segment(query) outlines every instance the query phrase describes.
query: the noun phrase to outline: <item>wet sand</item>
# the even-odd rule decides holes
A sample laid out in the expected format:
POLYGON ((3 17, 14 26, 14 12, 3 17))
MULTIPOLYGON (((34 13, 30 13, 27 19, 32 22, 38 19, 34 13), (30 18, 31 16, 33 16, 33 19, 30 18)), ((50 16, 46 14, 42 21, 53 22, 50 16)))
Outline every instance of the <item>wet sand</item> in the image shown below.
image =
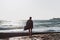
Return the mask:
POLYGON ((2 38, 5 39, 6 38, 6 40, 60 40, 60 33, 59 32, 46 32, 46 33, 44 32, 44 33, 34 33, 32 34, 32 38, 29 38, 28 33, 25 33, 25 34, 23 33, 23 34, 20 33, 20 36, 19 33, 16 33, 14 34, 14 33, 8 33, 8 36, 7 36, 7 33, 5 33, 5 35, 2 34, 2 35, 0 34, 0 38, 2 38), (3 36, 5 36, 3 37, 3 36), (9 34, 10 34, 10 35, 9 34), (2 37, 1 37, 2 36, 2 37))
POLYGON ((50 34, 37 34, 32 36, 32 38, 29 38, 29 36, 25 36, 15 37, 10 38, 10 40, 60 40, 60 33, 54 33, 50 34))

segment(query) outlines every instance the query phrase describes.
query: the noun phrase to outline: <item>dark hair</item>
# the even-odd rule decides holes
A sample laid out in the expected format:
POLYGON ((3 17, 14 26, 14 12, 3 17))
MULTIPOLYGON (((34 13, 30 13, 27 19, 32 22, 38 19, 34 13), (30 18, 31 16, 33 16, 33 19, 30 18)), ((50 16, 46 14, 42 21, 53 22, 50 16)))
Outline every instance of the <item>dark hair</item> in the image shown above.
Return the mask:
POLYGON ((32 19, 32 17, 29 18, 32 19))

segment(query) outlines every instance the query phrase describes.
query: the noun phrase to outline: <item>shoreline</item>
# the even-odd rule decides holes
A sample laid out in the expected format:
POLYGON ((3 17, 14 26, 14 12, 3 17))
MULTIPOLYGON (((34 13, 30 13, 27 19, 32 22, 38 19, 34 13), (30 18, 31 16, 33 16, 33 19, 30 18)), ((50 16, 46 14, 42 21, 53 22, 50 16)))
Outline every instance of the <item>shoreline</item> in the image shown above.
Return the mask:
MULTIPOLYGON (((29 36, 29 34, 27 33, 0 33, 0 39, 9 38, 14 37, 25 36, 29 36)), ((38 32, 36 33, 32 33, 32 35, 36 35, 41 34, 41 35, 46 34, 60 34, 60 32, 38 32)))

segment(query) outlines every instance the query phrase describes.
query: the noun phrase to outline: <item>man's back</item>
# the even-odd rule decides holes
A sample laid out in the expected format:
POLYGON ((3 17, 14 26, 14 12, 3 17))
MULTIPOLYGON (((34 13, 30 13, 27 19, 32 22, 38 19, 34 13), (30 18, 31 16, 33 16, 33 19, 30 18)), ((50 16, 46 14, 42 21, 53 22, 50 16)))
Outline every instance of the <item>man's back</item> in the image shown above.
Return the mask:
POLYGON ((33 27, 33 21, 32 20, 28 20, 26 24, 28 28, 28 29, 32 29, 33 27))
POLYGON ((26 23, 26 27, 25 25, 24 30, 29 30, 29 37, 32 37, 32 33, 33 23, 32 18, 31 16, 27 22, 26 23))

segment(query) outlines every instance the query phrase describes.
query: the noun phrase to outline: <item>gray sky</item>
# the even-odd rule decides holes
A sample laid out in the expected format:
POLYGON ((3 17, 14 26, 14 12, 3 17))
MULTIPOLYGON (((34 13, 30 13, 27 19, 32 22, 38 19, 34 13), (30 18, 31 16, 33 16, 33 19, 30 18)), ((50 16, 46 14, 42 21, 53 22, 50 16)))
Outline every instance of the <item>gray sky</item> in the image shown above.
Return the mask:
POLYGON ((56 17, 59 17, 60 19, 60 0, 0 0, 0 19, 7 20, 20 20, 24 19, 24 20, 29 18, 31 16, 34 18, 32 19, 37 19, 35 20, 40 19, 48 19, 56 17))

